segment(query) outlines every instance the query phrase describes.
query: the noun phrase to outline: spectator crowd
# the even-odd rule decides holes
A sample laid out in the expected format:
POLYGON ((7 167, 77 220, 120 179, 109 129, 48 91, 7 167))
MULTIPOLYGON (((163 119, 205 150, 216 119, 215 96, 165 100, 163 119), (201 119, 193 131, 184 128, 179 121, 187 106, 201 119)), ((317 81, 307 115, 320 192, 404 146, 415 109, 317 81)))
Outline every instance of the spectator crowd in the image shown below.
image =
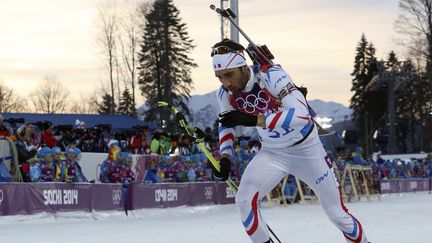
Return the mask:
POLYGON ((396 179, 419 178, 432 178, 432 153, 428 153, 425 158, 412 158, 408 160, 397 158, 390 160, 389 159, 385 160, 379 155, 377 155, 376 159, 365 159, 363 156, 363 151, 361 147, 357 147, 352 151, 343 151, 336 161, 338 169, 343 171, 346 164, 351 164, 371 166, 373 179, 377 181, 383 179, 396 179))
MULTIPOLYGON (((151 132, 147 127, 139 127, 132 133, 113 133, 108 125, 89 129, 84 127, 82 123, 77 123, 76 127, 68 126, 61 126, 53 127, 52 122, 46 121, 22 125, 17 128, 5 125, 0 114, 0 137, 9 138, 17 147, 19 168, 25 182, 88 182, 80 166, 81 152, 104 152, 108 154, 107 159, 100 164, 98 180, 104 183, 119 183, 128 184, 136 180, 132 166, 132 154, 157 155, 156 159, 146 164, 144 182, 148 183, 163 182, 184 182, 207 181, 213 180, 212 171, 212 165, 189 136, 185 135, 177 136, 168 134, 159 130, 151 132)), ((396 159, 392 161, 384 160, 380 157, 375 160, 363 158, 363 150, 358 147, 351 151, 345 150, 339 153, 339 157, 334 160, 338 169, 342 171, 346 164, 355 164, 371 166, 374 179, 417 178, 432 177, 432 152, 424 159, 413 159, 406 161, 396 159)), ((235 154, 231 160, 232 166, 231 177, 234 181, 239 181, 249 161, 253 158, 260 148, 260 142, 241 137, 235 141, 235 154)), ((212 152, 215 158, 219 159, 218 141, 208 136, 204 141, 206 147, 212 152)))

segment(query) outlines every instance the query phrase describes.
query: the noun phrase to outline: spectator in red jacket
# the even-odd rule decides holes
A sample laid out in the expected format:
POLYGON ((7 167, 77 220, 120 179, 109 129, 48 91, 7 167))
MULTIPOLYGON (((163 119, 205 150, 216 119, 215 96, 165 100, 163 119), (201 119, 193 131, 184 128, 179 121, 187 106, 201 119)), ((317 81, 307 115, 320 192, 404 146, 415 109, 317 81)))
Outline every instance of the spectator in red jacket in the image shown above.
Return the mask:
POLYGON ((7 137, 11 136, 11 134, 8 128, 4 126, 3 121, 3 117, 0 113, 0 137, 7 137))
POLYGON ((130 146, 130 151, 134 154, 150 154, 150 145, 152 137, 147 126, 143 126, 137 130, 136 134, 131 137, 129 142, 130 146))
POLYGON ((41 128, 42 132, 41 133, 42 143, 46 144, 49 148, 53 148, 53 147, 57 146, 57 141, 52 131, 52 123, 48 121, 46 123, 45 121, 41 128))
POLYGON ((140 132, 138 131, 137 130, 136 134, 131 137, 129 142, 130 146, 130 150, 133 154, 142 153, 142 149, 141 146, 142 142, 142 138, 140 132))

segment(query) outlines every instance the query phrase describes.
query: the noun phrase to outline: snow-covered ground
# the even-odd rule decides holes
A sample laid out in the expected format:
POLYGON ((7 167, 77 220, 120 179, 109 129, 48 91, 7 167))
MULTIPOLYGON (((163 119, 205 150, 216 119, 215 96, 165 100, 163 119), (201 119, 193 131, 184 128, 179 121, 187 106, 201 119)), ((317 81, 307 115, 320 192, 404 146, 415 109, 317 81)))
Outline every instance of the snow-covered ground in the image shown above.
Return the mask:
MULTIPOLYGON (((43 214, 27 216, 12 216, 0 217, 0 242, 16 243, 48 243, 55 242, 70 243, 74 242, 79 243, 136 243, 234 243, 249 242, 238 216, 237 210, 234 205, 187 207, 164 209, 147 209, 134 211, 127 217, 123 212, 71 213, 64 213, 55 215, 43 214)), ((432 243, 432 194, 424 192, 392 195, 383 195, 380 203, 375 197, 373 202, 359 202, 346 204, 348 208, 362 223, 370 241, 374 243, 432 243)), ((342 235, 327 219, 319 205, 304 205, 296 204, 285 207, 263 207, 262 212, 270 225, 284 243, 341 243, 345 242, 342 235)))

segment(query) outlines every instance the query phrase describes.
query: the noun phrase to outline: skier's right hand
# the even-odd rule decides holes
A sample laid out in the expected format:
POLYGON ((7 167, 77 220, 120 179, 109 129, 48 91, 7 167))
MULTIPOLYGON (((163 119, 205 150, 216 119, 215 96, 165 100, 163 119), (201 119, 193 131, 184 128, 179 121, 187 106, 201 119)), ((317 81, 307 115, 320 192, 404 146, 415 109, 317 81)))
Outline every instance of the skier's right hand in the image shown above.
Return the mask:
POLYGON ((218 172, 213 166, 213 171, 214 177, 223 181, 225 181, 228 179, 231 169, 231 164, 230 159, 224 157, 223 156, 219 162, 220 166, 220 172, 218 172))
POLYGON ((232 111, 226 111, 219 114, 219 121, 224 127, 231 128, 240 125, 249 127, 253 127, 257 125, 258 120, 258 116, 244 113, 240 111, 234 110, 230 110, 232 111))

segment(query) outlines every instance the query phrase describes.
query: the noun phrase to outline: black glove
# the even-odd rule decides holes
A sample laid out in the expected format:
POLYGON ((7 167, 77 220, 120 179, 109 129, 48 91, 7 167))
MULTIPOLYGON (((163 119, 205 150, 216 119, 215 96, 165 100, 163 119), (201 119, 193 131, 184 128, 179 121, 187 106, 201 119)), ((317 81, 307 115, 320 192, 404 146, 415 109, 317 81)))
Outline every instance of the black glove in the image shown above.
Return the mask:
POLYGON ((214 168, 216 167, 212 167, 213 171, 214 177, 223 181, 225 181, 228 179, 231 169, 231 163, 229 159, 227 158, 221 158, 220 162, 219 160, 220 168, 220 172, 219 172, 214 168))
POLYGON ((195 136, 194 140, 192 141, 195 141, 195 138, 198 139, 203 139, 207 136, 206 135, 200 128, 196 128, 195 132, 194 133, 194 138, 195 136))
POLYGON ((175 114, 176 121, 179 122, 182 120, 186 121, 186 120, 183 114, 179 112, 175 114))
POLYGON ((231 110, 233 111, 224 112, 219 114, 220 120, 219 118, 219 122, 223 125, 222 126, 229 128, 234 127, 238 125, 253 127, 256 126, 258 117, 254 115, 247 114, 236 110, 231 110))
POLYGON ((295 85, 296 88, 302 93, 305 98, 306 98, 308 91, 308 89, 306 87, 302 86, 300 87, 295 85))

